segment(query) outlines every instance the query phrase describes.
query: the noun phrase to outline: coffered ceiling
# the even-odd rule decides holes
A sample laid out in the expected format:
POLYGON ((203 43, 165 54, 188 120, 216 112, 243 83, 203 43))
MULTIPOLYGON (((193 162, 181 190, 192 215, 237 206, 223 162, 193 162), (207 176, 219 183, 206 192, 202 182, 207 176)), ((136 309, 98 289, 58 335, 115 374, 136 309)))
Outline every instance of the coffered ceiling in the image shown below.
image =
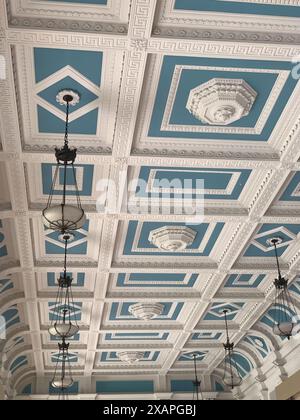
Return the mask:
MULTIPOLYGON (((57 234, 42 227, 41 210, 47 201, 55 164, 53 149, 63 143, 65 111, 56 101, 57 92, 67 88, 79 92, 82 101, 70 113, 70 143, 78 148, 76 171, 79 190, 88 221, 77 233, 69 249, 69 270, 74 278, 74 313, 81 330, 71 341, 71 357, 76 379, 72 392, 83 394, 106 394, 132 392, 181 394, 192 390, 193 356, 196 352, 205 393, 227 392, 222 381, 223 342, 225 338, 223 309, 228 309, 230 334, 237 346, 238 362, 242 377, 262 374, 267 363, 281 365, 287 347, 293 345, 273 336, 273 282, 276 269, 273 251, 267 240, 277 235, 284 239, 279 248, 280 262, 291 283, 290 289, 300 313, 299 251, 300 237, 300 144, 299 121, 300 90, 297 60, 300 56, 300 0, 220 0, 216 1, 180 0, 0 0, 0 43, 6 75, 0 81, 1 108, 0 125, 0 308, 7 325, 6 362, 11 384, 18 394, 42 394, 54 392, 49 385, 57 359, 57 343, 46 332, 53 314, 56 292, 56 280, 63 264, 64 245, 57 234), (186 249, 161 250, 149 240, 153 231, 164 227, 191 228, 195 239, 186 249), (145 302, 162 303, 163 313, 150 321, 138 320, 130 311, 130 305, 145 302), (188 208, 200 198, 204 200, 204 215, 199 221, 189 214, 177 214, 166 201, 171 192, 175 208, 182 198, 188 208), (188 107, 190 98, 194 107, 211 91, 211 86, 218 90, 202 117, 188 107), (131 365, 118 359, 121 351, 141 351, 141 360, 131 365), (181 187, 161 187, 163 179, 181 181, 181 187), (228 82, 229 101, 216 86, 228 82), (204 194, 199 194, 199 180, 204 180, 204 194)), ((70 185, 70 201, 77 198, 70 185)))

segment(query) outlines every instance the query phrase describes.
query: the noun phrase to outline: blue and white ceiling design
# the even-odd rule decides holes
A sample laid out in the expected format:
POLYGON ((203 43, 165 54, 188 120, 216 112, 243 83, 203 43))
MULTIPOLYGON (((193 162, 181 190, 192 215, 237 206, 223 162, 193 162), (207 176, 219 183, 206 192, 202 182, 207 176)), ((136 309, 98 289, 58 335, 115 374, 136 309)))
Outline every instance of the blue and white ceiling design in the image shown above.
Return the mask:
MULTIPOLYGON (((14 305, 7 309, 3 312, 0 313, 1 315, 5 320, 5 325, 1 325, 2 329, 4 328, 7 330, 8 330, 12 327, 21 322, 17 305, 14 305)), ((1 335, 2 337, 3 332, 3 330, 1 335)))
POLYGON ((223 335, 223 333, 221 332, 200 332, 198 333, 194 333, 191 338, 192 341, 197 341, 201 342, 206 341, 212 342, 215 341, 219 341, 223 335))
MULTIPOLYGON (((75 169, 82 202, 88 213, 88 221, 69 246, 70 274, 73 278, 74 308, 71 316, 82 328, 71 340, 71 356, 80 379, 88 372, 92 379, 93 393, 157 392, 157 375, 166 369, 168 389, 192 392, 193 350, 197 352, 202 369, 211 375, 212 390, 222 391, 221 378, 214 377, 226 337, 223 310, 228 309, 230 333, 237 346, 239 368, 244 377, 256 366, 255 355, 262 364, 273 360, 275 343, 283 347, 286 341, 273 336, 275 316, 267 295, 273 282, 269 261, 274 255, 273 248, 266 245, 266 239, 280 235, 284 242, 279 248, 280 259, 287 267, 291 259, 296 262, 300 230, 297 217, 297 206, 300 199, 300 175, 295 132, 300 84, 292 74, 292 57, 297 48, 299 6, 274 5, 271 0, 169 0, 165 2, 136 1, 142 8, 129 7, 130 0, 59 0, 37 1, 19 0, 21 8, 27 3, 36 12, 25 18, 21 9, 10 23, 10 35, 7 51, 11 52, 13 74, 6 80, 12 97, 2 103, 0 121, 5 122, 13 113, 12 107, 2 115, 2 108, 18 103, 15 132, 1 125, 0 204, 0 297, 4 306, 0 312, 6 324, 0 331, 0 335, 8 332, 7 352, 14 379, 30 370, 32 377, 21 381, 19 391, 39 393, 33 377, 48 376, 42 392, 46 392, 57 358, 57 338, 49 336, 47 328, 56 315, 54 310, 57 281, 62 269, 64 245, 56 233, 44 229, 38 213, 47 199, 55 165, 48 153, 63 142, 65 111, 56 101, 57 90, 69 88, 78 91, 82 98, 79 105, 70 110, 70 144, 79 148, 75 169), (98 181, 116 180, 121 167, 130 182, 140 177, 140 184, 131 190, 133 200, 142 208, 150 195, 163 206, 169 195, 188 204, 203 195, 196 181, 204 181, 205 221, 197 225, 169 214, 139 214, 121 210, 112 215, 98 214, 95 210, 98 181), (186 108, 190 90, 214 78, 243 79, 258 93, 248 115, 229 125, 208 125, 195 118, 186 108), (195 242, 184 251, 176 252, 161 251, 149 242, 149 232, 165 226, 189 227, 196 232, 195 242), (131 304, 147 302, 163 303, 163 314, 149 321, 136 318, 128 311, 131 304), (268 210, 263 211, 265 181, 279 170, 282 181, 275 189, 268 210), (144 351, 144 359, 132 367, 119 360, 117 353, 120 349, 144 351), (270 31, 270 25, 282 27, 284 43, 270 31), (162 180, 171 181, 180 180, 180 187, 162 186, 162 180), (254 37, 265 35, 266 42, 256 42, 254 37), (48 21, 46 35, 39 29, 48 21), (127 37, 128 14, 132 30, 127 37), (143 29, 133 13, 142 17, 143 29), (265 314, 257 313, 265 301, 265 314), (122 381, 125 371, 133 378, 122 381), (290 36, 297 47, 288 46, 290 36), (252 221, 245 230, 244 220, 252 221), (156 2, 158 7, 147 14, 156 2), (264 266, 260 273, 258 262, 264 266), (201 41, 206 35, 210 41, 201 41)), ((291 294, 299 308, 300 280, 289 272, 291 294)), ((68 200, 76 201, 74 186, 68 175, 68 200)), ((86 390, 78 378, 70 393, 86 390)), ((62 181, 60 173, 54 199, 62 194, 62 181)), ((123 193, 122 178, 117 190, 123 193)))
MULTIPOLYGON (((49 316, 49 320, 50 322, 58 320, 61 321, 63 320, 63 315, 62 311, 63 305, 60 306, 62 307, 56 306, 56 302, 49 302, 48 304, 49 316)), ((73 321, 81 321, 82 317, 82 309, 83 305, 82 302, 74 302, 74 304, 70 304, 69 308, 70 314, 70 320, 73 321)))
POLYGON ((5 257, 9 254, 8 253, 6 243, 5 236, 3 228, 3 223, 0 219, 0 258, 5 257))
MULTIPOLYGON (((129 311, 129 307, 134 304, 139 302, 112 302, 109 315, 109 321, 140 321, 132 315, 129 311)), ((153 322, 168 321, 176 321, 180 315, 183 308, 184 304, 183 302, 160 302, 163 306, 163 311, 161 315, 156 317, 152 320, 153 322)))
POLYGON ((12 348, 16 347, 17 345, 25 343, 24 342, 24 338, 22 337, 17 337, 13 339, 13 346, 12 348))
MULTIPOLYGON (((94 165, 75 165, 75 173, 79 195, 83 197, 92 195, 94 169, 94 165)), ((42 178, 43 194, 49 197, 52 187, 52 182, 56 168, 56 164, 47 164, 43 163, 42 166, 42 178)), ((67 168, 66 186, 67 185, 66 195, 76 197, 76 193, 75 182, 72 168, 67 168)), ((63 187, 64 183, 63 176, 63 167, 60 167, 57 180, 56 189, 53 190, 54 200, 56 196, 61 196, 63 192, 63 187)))
POLYGON ((262 283, 266 276, 262 274, 232 274, 228 276, 228 277, 225 284, 224 285, 225 288, 257 288, 262 283))
MULTIPOLYGON (((74 233, 74 240, 68 244, 68 255, 87 255, 87 250, 88 244, 87 239, 89 228, 89 221, 87 221, 83 228, 79 230, 74 233)), ((45 251, 46 255, 64 255, 64 242, 60 238, 60 233, 45 229, 45 251)))
POLYGON ((148 255, 164 257, 167 255, 170 256, 188 256, 188 255, 208 257, 210 254, 221 233, 225 223, 212 223, 210 224, 206 223, 190 225, 179 223, 168 223, 148 222, 142 223, 134 221, 129 222, 127 234, 125 242, 123 254, 124 256, 143 255, 148 255), (197 235, 192 245, 187 248, 184 252, 166 252, 158 250, 159 249, 149 242, 149 238, 150 232, 165 226, 180 226, 189 227, 195 231, 197 235))
POLYGON ((171 273, 136 273, 128 274, 120 273, 117 278, 116 286, 119 288, 180 288, 192 288, 200 276, 197 274, 171 273))
MULTIPOLYGON (((68 395, 78 394, 79 390, 79 384, 76 380, 70 388, 68 388, 68 395)), ((50 395, 56 395, 61 394, 61 390, 58 388, 56 388, 52 387, 51 381, 48 386, 48 390, 50 395)))
POLYGON ((255 349, 260 355, 264 360, 272 351, 271 347, 270 346, 267 342, 266 340, 259 336, 252 335, 248 335, 244 338, 243 342, 249 345, 255 349))
POLYGON ((299 202, 300 200, 300 172, 296 172, 290 181, 288 185, 282 194, 279 199, 279 201, 288 202, 299 202))
POLYGON ((233 169, 212 169, 178 168, 142 167, 140 171, 138 184, 136 190, 136 197, 141 198, 165 198, 194 199, 198 196, 203 196, 205 200, 238 200, 251 174, 251 170, 233 169))
POLYGON ((5 292, 9 291, 14 288, 14 282, 10 279, 0 279, 0 295, 5 293, 5 292))
POLYGON ((291 284, 289 288, 290 292, 292 292, 299 297, 300 295, 300 279, 295 280, 292 284, 291 284))
POLYGON ((46 0, 49 1, 62 2, 69 3, 73 3, 88 4, 103 5, 107 5, 108 0, 46 0))
MULTIPOLYGON (((95 287, 96 275, 95 273, 86 273, 81 269, 74 271, 67 272, 68 276, 72 278, 72 287, 74 293, 85 293, 85 296, 93 296, 95 287)), ((36 276, 37 289, 39 293, 56 293, 58 285, 58 281, 59 277, 63 274, 61 269, 49 272, 37 273, 36 276)), ((73 257, 76 259, 76 256, 73 257)))
POLYGON ((9 369, 12 374, 16 373, 15 372, 23 367, 28 365, 28 360, 26 356, 19 356, 11 364, 9 369))
MULTIPOLYGON (((101 352, 99 359, 100 363, 127 363, 122 361, 119 359, 117 352, 101 352)), ((159 357, 160 353, 159 351, 145 351, 142 359, 138 362, 137 363, 149 362, 153 362, 157 361, 158 357, 159 357)))
MULTIPOLYGON (((83 334, 78 333, 73 336, 69 338, 68 337, 68 342, 72 342, 79 343, 77 342, 84 343, 83 334)), ((50 334, 49 334, 46 336, 48 340, 49 339, 50 342, 56 342, 56 343, 61 341, 61 338, 54 336, 50 336, 50 334)))
POLYGON ((233 358, 237 367, 238 370, 242 378, 244 378, 253 370, 254 366, 251 360, 246 355, 241 353, 237 350, 236 350, 233 355, 233 358))
POLYGON ((223 302, 217 302, 212 304, 203 319, 205 321, 225 321, 225 319, 224 310, 228 310, 227 319, 230 321, 234 320, 244 306, 244 303, 238 302, 225 303, 223 302))
POLYGON ((75 106, 70 108, 70 125, 69 130, 70 134, 91 135, 97 135, 98 122, 101 111, 99 108, 99 103, 103 54, 101 52, 40 48, 34 48, 34 54, 35 76, 38 113, 38 125, 40 133, 64 133, 65 125, 65 108, 56 102, 56 96, 60 90, 70 89, 79 93, 81 98, 80 103, 75 106))
POLYGON ((296 86, 298 81, 293 78, 291 64, 287 62, 257 61, 251 60, 217 59, 194 57, 165 56, 162 65, 155 103, 148 134, 149 138, 158 138, 167 142, 171 139, 215 140, 234 141, 232 140, 263 142, 268 141, 284 109, 296 86), (216 126, 203 124, 191 114, 186 107, 191 90, 214 78, 242 79, 248 83, 258 94, 250 114, 227 126, 216 126))
POLYGON ((138 393, 154 393, 154 384, 152 380, 122 380, 114 381, 110 381, 96 381, 96 392, 100 394, 131 393, 137 394, 138 393))
MULTIPOLYGON (((51 355, 51 360, 53 364, 60 363, 62 363, 64 358, 62 354, 62 353, 57 352, 53 352, 51 355)), ((78 361, 78 353, 71 351, 69 351, 68 355, 68 359, 70 363, 77 363, 78 361)))
MULTIPOLYGON (((283 305, 278 304, 275 309, 274 305, 270 308, 268 310, 265 314, 261 319, 261 323, 266 325, 270 328, 273 329, 277 322, 278 318, 281 319, 278 314, 278 312, 282 312, 281 317, 282 315, 282 319, 287 319, 285 318, 292 320, 293 318, 296 314, 293 310, 283 305)), ((284 337, 283 340, 285 339, 284 337)))
POLYGON ((206 350, 206 352, 198 351, 195 351, 191 352, 187 352, 183 353, 179 356, 178 361, 183 362, 193 362, 194 360, 194 354, 196 357, 197 361, 201 361, 202 362, 206 357, 208 353, 206 350))
MULTIPOLYGON (((66 274, 71 277, 73 279, 72 283, 72 287, 77 288, 82 288, 85 286, 86 278, 86 273, 76 273, 74 274, 70 272, 66 274)), ((57 280, 58 276, 56 273, 47 273, 47 286, 53 288, 53 287, 57 288, 57 284, 58 284, 57 280)))
POLYGON ((165 341, 169 338, 169 333, 149 332, 145 333, 139 332, 141 333, 123 333, 119 332, 121 333, 109 333, 105 334, 105 341, 112 341, 110 342, 117 341, 145 341, 143 340, 150 341, 165 341))
MULTIPOLYGON (((277 343, 288 342, 287 338, 276 336, 273 333, 273 329, 277 321, 277 312, 279 309, 292 320, 295 314, 293 311, 281 305, 276 308, 276 309, 272 306, 266 310, 265 314, 259 319, 253 327, 253 331, 246 335, 243 339, 236 347, 235 351, 237 355, 235 360, 237 360, 239 371, 244 378, 251 372, 255 365, 255 361, 249 360, 253 357, 246 357, 245 352, 247 347, 254 351, 261 360, 263 362, 268 356, 274 352, 274 346, 269 337, 277 343), (243 346, 243 351, 239 348, 240 343, 243 346), (256 334, 256 327, 260 332, 256 334)), ((289 287, 291 288, 298 282, 296 281, 289 287)), ((298 333, 299 329, 295 328, 295 333, 298 333)))
POLYGON ((271 257, 275 258, 274 248, 272 244, 268 245, 267 241, 275 237, 279 237, 282 239, 282 243, 278 245, 278 255, 281 256, 286 251, 290 244, 294 243, 297 237, 300 232, 300 225, 296 224, 286 224, 282 225, 276 224, 263 224, 251 242, 250 246, 248 246, 244 254, 245 257, 271 257))
POLYGON ((33 392, 33 388, 32 384, 30 384, 26 385, 23 389, 22 388, 21 395, 31 395, 33 392))
POLYGON ((268 2, 237 0, 175 0, 174 9, 180 11, 189 10, 187 11, 204 12, 233 13, 240 14, 263 15, 269 16, 292 17, 300 17, 300 8, 293 5, 275 4, 268 2))

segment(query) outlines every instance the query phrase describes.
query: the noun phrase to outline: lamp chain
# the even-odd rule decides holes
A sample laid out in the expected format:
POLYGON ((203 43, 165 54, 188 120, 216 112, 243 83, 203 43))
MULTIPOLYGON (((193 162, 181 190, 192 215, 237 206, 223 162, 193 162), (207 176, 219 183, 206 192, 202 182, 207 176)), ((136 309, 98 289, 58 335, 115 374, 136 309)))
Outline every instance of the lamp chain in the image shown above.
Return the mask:
POLYGON ((274 246, 276 259, 277 268, 278 272, 278 280, 281 280, 281 274, 279 262, 278 253, 276 241, 273 242, 274 246))
POLYGON ((64 145, 67 150, 68 147, 68 137, 69 121, 69 115, 70 103, 68 99, 65 101, 67 102, 66 109, 66 119, 65 130, 64 145))

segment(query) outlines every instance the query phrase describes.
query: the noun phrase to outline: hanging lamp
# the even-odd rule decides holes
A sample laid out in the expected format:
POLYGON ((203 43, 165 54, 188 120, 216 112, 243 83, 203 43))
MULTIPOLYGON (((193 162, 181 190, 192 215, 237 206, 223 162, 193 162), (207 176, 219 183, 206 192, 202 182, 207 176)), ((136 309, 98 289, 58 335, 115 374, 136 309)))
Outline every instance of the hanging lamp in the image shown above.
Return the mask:
POLYGON ((52 387, 59 390, 61 394, 63 393, 75 383, 72 376, 70 359, 69 352, 69 343, 66 343, 64 338, 61 343, 58 343, 59 354, 57 359, 54 376, 51 382, 52 387))
POLYGON ((273 333, 278 336, 290 339, 293 334, 294 327, 298 324, 294 323, 292 319, 295 314, 296 316, 296 310, 288 288, 288 280, 283 277, 281 273, 278 254, 278 246, 283 240, 279 237, 270 239, 267 243, 273 245, 274 247, 276 262, 277 266, 278 276, 274 281, 274 285, 276 290, 274 306, 275 312, 275 324, 273 329, 273 333))
POLYGON ((194 366, 195 381, 194 379, 193 384, 193 390, 194 388, 193 395, 193 401, 196 397, 197 402, 199 399, 199 392, 201 396, 201 400, 203 400, 203 397, 201 389, 201 381, 198 380, 197 369, 196 360, 197 356, 194 352, 193 356, 194 366))
POLYGON ((235 387, 240 386, 242 382, 242 378, 239 371, 235 358, 234 349, 234 343, 230 343, 229 334, 227 317, 228 309, 223 311, 225 319, 226 333, 227 341, 223 346, 225 351, 224 368, 224 372, 223 381, 225 384, 233 389, 235 387))
POLYGON ((74 316, 75 321, 72 321, 75 309, 72 291, 72 277, 68 275, 67 270, 67 256, 68 242, 71 238, 70 234, 64 234, 63 239, 65 244, 64 251, 64 271, 60 276, 58 280, 58 290, 54 310, 53 309, 54 314, 49 331, 50 335, 63 339, 70 338, 79 332, 79 327, 76 320, 76 316, 74 316))
POLYGON ((46 208, 43 210, 42 214, 44 225, 48 228, 63 233, 73 231, 82 228, 86 221, 84 210, 82 209, 74 164, 77 154, 77 148, 69 148, 69 142, 68 138, 69 130, 69 118, 70 106, 74 106, 78 104, 80 100, 79 94, 73 91, 63 90, 57 96, 57 102, 66 106, 66 111, 65 134, 63 148, 55 148, 55 156, 57 162, 46 208), (53 199, 56 194, 58 183, 58 179, 62 180, 63 187, 62 200, 61 204, 54 204, 53 199), (67 190, 68 184, 75 188, 76 204, 67 203, 67 196, 71 192, 67 190))

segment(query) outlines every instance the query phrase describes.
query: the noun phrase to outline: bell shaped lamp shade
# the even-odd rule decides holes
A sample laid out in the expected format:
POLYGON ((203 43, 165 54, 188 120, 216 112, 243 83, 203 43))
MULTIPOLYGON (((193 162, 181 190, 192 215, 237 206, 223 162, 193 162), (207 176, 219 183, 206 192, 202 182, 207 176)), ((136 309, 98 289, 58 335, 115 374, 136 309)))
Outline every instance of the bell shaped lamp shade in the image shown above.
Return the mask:
POLYGON ((229 336, 229 332, 227 315, 229 311, 226 308, 223 312, 224 314, 226 333, 227 341, 223 346, 225 351, 223 380, 224 384, 233 389, 241 385, 242 381, 243 381, 236 361, 236 355, 234 352, 234 343, 230 341, 229 336))
POLYGON ((66 343, 64 338, 61 343, 58 343, 59 353, 57 360, 55 371, 54 375, 51 382, 52 387, 58 389, 62 392, 71 387, 74 383, 72 375, 71 368, 69 353, 69 343, 66 343))
POLYGON ((233 389, 234 388, 240 386, 242 382, 242 378, 236 374, 231 375, 229 371, 228 370, 226 375, 224 375, 223 380, 224 384, 233 389))
POLYGON ((69 236, 65 236, 65 256, 64 271, 58 279, 58 283, 59 287, 55 304, 53 317, 51 321, 51 324, 48 330, 50 335, 64 340, 70 338, 74 336, 79 332, 79 328, 75 311, 75 306, 73 298, 72 289, 72 276, 67 274, 67 267, 66 263, 67 257, 67 243, 69 236))
POLYGON ((234 355, 233 354, 229 354, 228 356, 227 354, 225 361, 225 365, 223 379, 224 384, 233 389, 234 388, 241 385, 241 384, 243 380, 239 372, 238 368, 234 359, 234 355))
POLYGON ((71 323, 55 323, 48 330, 50 335, 54 337, 61 338, 66 338, 64 339, 70 338, 76 335, 79 331, 79 326, 71 323))
POLYGON ((278 336, 289 338, 293 335, 293 330, 295 326, 296 325, 292 322, 288 322, 288 321, 286 322, 281 322, 276 324, 273 329, 273 333, 278 336))
POLYGON ((55 231, 64 232, 72 231, 80 229, 85 225, 86 221, 86 217, 84 212, 81 207, 75 206, 68 204, 61 204, 59 205, 51 206, 44 209, 42 215, 44 224, 47 228, 55 231))
POLYGON ((57 389, 64 390, 65 390, 71 387, 74 383, 73 379, 70 377, 66 377, 68 378, 61 378, 53 379, 51 383, 52 387, 57 389))
POLYGON ((275 300, 273 308, 274 315, 273 317, 275 322, 274 324, 273 331, 274 335, 290 339, 294 332, 294 328, 296 325, 293 321, 294 319, 298 319, 296 308, 289 290, 289 284, 288 280, 281 273, 278 253, 277 246, 283 242, 283 239, 280 237, 269 239, 269 244, 273 245, 275 253, 276 262, 278 274, 274 281, 275 291, 275 300))
POLYGON ((235 353, 232 352, 233 347, 232 343, 228 343, 228 347, 227 345, 224 346, 225 348, 224 372, 223 376, 223 380, 224 384, 233 389, 234 388, 240 386, 242 382, 242 378, 239 371, 236 361, 236 357, 235 353), (229 349, 229 345, 231 346, 229 349))

